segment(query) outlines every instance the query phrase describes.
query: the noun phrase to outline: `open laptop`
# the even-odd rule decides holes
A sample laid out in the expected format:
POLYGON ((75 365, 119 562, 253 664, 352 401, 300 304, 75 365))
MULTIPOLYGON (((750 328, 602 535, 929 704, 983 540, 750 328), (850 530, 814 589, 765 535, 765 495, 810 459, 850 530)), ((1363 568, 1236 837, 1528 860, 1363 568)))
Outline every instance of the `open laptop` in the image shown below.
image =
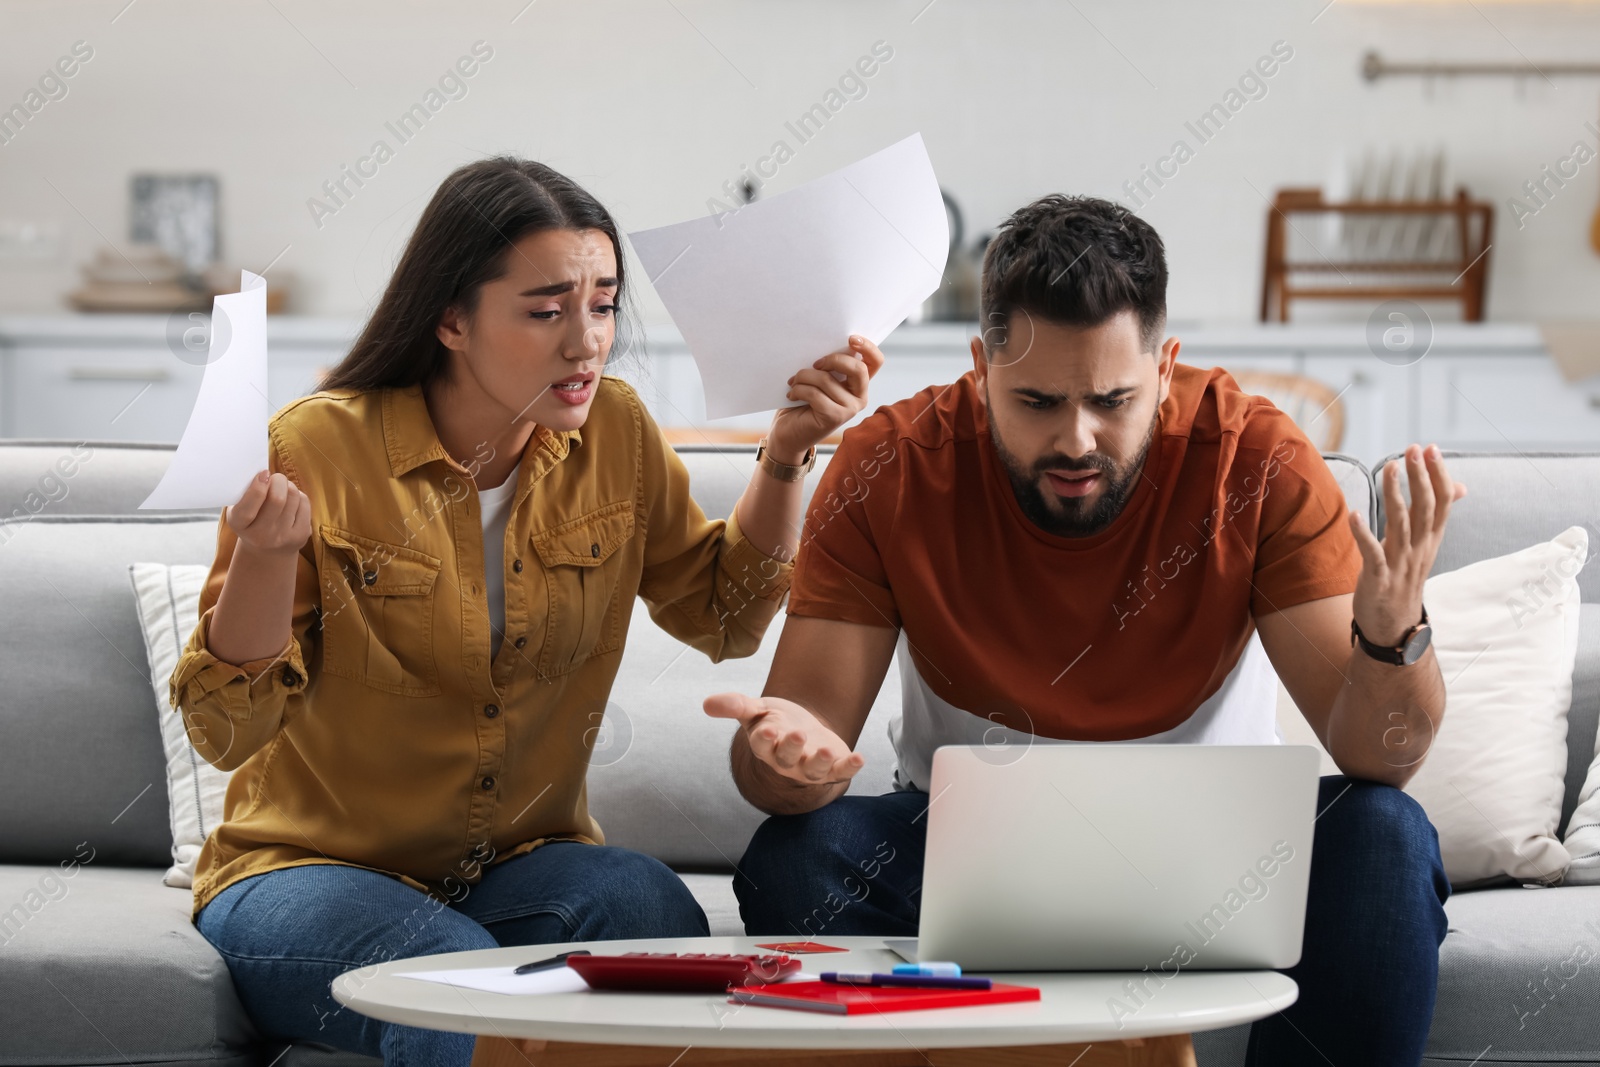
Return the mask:
POLYGON ((953 960, 969 970, 1152 970, 1171 975, 1189 969, 1281 969, 1300 958, 1319 775, 1319 755, 1313 747, 1284 745, 1119 744, 1043 745, 1007 750, 1002 760, 983 746, 943 746, 936 751, 933 764, 918 940, 885 942, 906 959, 953 960))

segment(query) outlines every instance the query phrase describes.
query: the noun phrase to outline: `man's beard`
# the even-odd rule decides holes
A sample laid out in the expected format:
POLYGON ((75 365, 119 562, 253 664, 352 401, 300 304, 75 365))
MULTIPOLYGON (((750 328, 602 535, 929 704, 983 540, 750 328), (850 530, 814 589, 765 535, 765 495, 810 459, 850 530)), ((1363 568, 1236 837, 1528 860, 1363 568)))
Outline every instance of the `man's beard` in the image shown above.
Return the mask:
POLYGON ((1086 537, 1105 530, 1123 510, 1139 478, 1153 440, 1159 413, 1153 414, 1142 444, 1130 462, 1120 466, 1103 454, 1094 451, 1077 461, 1057 453, 1042 457, 1029 467, 1007 450, 994 422, 992 405, 986 405, 990 435, 997 453, 1008 475, 1016 500, 1027 518, 1040 529, 1060 537, 1086 537), (1042 486, 1046 470, 1071 471, 1099 471, 1107 483, 1094 499, 1061 497, 1053 493, 1055 507, 1051 505, 1042 486))

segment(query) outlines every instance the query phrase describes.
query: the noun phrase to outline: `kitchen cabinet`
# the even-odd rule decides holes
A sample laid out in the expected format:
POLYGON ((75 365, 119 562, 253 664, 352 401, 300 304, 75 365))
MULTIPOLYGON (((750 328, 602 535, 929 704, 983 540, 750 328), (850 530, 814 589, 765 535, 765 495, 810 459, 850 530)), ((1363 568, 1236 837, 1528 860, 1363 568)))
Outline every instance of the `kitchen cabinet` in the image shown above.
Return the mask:
MULTIPOLYGON (((1338 394, 1346 419, 1341 450, 1371 465, 1415 440, 1463 450, 1600 450, 1600 377, 1577 385, 1563 381, 1531 324, 1437 324, 1426 354, 1410 364, 1373 354, 1363 325, 1282 324, 1223 326, 1173 321, 1168 330, 1181 341, 1180 360, 1190 364, 1302 374, 1323 382, 1338 394)), ((175 441, 186 424, 204 370, 184 345, 167 339, 190 325, 159 315, 0 316, 0 436, 175 441)), ((650 327, 629 355, 616 355, 610 370, 633 382, 658 422, 669 427, 702 426, 760 431, 770 423, 766 413, 706 423, 698 371, 678 331, 669 325, 650 327)), ((931 384, 952 382, 972 367, 967 344, 976 324, 926 323, 903 326, 882 343, 887 363, 873 382, 872 408, 910 396, 931 384)), ((362 324, 352 319, 269 316, 269 403, 273 410, 314 388, 320 372, 341 359, 362 324)))
MULTIPOLYGON (((204 321, 194 322, 186 316, 142 315, 0 316, 0 437, 176 442, 186 425, 203 377, 204 321)), ((268 316, 269 404, 272 410, 313 389, 321 370, 340 360, 360 325, 350 320, 268 316)))
POLYGON ((41 349, 25 347, 6 354, 6 435, 18 437, 65 437, 88 440, 115 439, 147 441, 175 440, 182 432, 199 387, 203 368, 175 361, 164 351, 118 351, 82 344, 41 349))
POLYGON ((1576 385, 1565 382, 1552 362, 1491 358, 1487 359, 1426 362, 1420 366, 1420 429, 1429 438, 1449 439, 1462 449, 1539 451, 1600 449, 1600 378, 1576 385))

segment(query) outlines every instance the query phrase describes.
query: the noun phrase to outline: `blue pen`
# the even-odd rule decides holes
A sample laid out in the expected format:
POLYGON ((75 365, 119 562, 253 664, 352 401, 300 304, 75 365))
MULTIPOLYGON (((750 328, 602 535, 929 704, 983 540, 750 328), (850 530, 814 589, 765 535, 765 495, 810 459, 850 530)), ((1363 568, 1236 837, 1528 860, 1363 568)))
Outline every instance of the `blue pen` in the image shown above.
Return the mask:
POLYGON ((883 987, 941 988, 950 989, 992 989, 992 982, 989 978, 891 974, 864 972, 823 972, 820 977, 823 982, 834 984, 844 984, 883 987))
POLYGON ((917 975, 947 977, 954 977, 962 975, 962 969, 960 965, 954 962, 940 961, 929 961, 918 963, 904 963, 893 965, 892 973, 898 975, 917 975))

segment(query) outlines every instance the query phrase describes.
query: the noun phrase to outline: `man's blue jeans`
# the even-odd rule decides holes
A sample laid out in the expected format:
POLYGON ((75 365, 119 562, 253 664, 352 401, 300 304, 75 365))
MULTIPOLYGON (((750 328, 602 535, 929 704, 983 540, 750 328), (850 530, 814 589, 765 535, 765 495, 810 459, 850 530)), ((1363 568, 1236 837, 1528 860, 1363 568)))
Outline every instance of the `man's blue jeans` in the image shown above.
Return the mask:
POLYGON ((234 883, 211 900, 196 917, 198 930, 224 957, 241 1000, 260 1033, 267 1039, 316 1042, 381 1058, 388 1067, 468 1067, 476 1037, 380 1022, 343 1007, 331 996, 330 983, 338 974, 395 959, 493 947, 625 938, 705 936, 709 931, 704 913, 677 875, 654 858, 620 848, 556 841, 484 869, 480 881, 447 905, 386 875, 353 866, 319 863, 275 870, 234 883))
MULTIPOLYGON (((1312 853, 1307 917, 1301 962, 1283 972, 1299 985, 1299 1000, 1289 1008, 1252 1025, 1247 1062, 1251 1067, 1316 1064, 1337 1067, 1414 1067, 1422 1060, 1437 988, 1438 949, 1446 934, 1444 903, 1451 890, 1439 856, 1436 832, 1418 804, 1398 788, 1332 775, 1321 779, 1312 853)), ((734 882, 748 934, 826 939, 831 935, 913 936, 917 933, 928 800, 926 792, 902 792, 873 797, 843 797, 812 813, 768 818, 752 839, 734 882)))

